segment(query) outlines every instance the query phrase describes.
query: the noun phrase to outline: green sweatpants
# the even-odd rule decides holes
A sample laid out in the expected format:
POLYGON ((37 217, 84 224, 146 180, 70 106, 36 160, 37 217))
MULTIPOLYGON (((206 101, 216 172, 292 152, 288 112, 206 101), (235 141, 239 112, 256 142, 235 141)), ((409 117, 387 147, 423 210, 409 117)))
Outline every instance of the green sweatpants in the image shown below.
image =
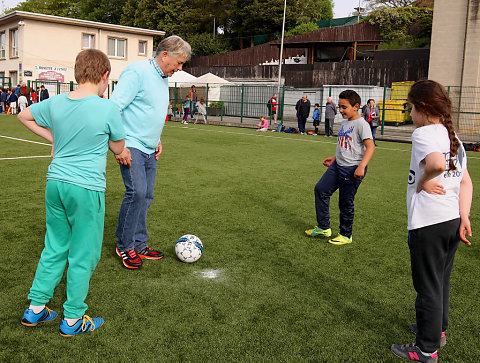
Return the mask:
POLYGON ((71 184, 48 179, 45 193, 46 215, 46 225, 45 246, 40 258, 33 283, 28 297, 33 305, 45 305, 53 296, 54 290, 62 278, 65 267, 68 261, 67 278, 67 298, 64 304, 64 318, 81 318, 89 306, 84 301, 87 295, 91 276, 100 258, 103 238, 105 206, 105 197, 104 192, 90 190, 71 184))

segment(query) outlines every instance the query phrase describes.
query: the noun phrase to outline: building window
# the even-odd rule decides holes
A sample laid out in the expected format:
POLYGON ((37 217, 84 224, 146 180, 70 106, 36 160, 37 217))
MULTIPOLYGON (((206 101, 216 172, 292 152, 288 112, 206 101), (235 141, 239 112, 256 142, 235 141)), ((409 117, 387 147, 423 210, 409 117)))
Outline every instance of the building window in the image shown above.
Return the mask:
POLYGON ((18 57, 18 29, 14 29, 10 30, 10 56, 13 57, 18 57))
POLYGON ((126 39, 114 38, 108 38, 108 55, 112 57, 114 57, 125 58, 126 54, 126 39))
POLYGON ((93 49, 94 47, 94 35, 90 34, 84 34, 86 33, 82 34, 82 49, 93 49))
POLYGON ((139 41, 139 49, 138 51, 139 55, 146 55, 147 53, 147 41, 139 41))
POLYGON ((5 49, 5 32, 2 32, 0 35, 0 59, 4 59, 6 58, 5 49))

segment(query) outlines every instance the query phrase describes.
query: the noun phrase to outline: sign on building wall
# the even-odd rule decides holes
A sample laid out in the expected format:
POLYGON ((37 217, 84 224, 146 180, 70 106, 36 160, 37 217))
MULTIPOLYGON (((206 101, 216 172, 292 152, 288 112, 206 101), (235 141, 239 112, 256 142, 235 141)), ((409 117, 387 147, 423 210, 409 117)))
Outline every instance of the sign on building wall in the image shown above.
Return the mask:
POLYGON ((65 80, 65 74, 68 70, 68 68, 66 67, 61 67, 41 66, 35 66, 35 68, 38 72, 38 79, 51 80, 55 80, 60 82, 64 82, 65 80))

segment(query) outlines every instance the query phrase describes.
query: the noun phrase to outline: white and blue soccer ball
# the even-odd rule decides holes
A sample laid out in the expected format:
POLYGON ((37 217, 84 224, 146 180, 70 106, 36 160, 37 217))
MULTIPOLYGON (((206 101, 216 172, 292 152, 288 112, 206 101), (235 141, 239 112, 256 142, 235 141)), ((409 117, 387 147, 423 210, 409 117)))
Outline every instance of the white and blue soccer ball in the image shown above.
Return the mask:
POLYGON ((196 236, 192 234, 188 234, 180 237, 176 243, 175 252, 179 260, 186 263, 193 263, 197 261, 201 256, 203 252, 203 245, 200 239, 196 236))

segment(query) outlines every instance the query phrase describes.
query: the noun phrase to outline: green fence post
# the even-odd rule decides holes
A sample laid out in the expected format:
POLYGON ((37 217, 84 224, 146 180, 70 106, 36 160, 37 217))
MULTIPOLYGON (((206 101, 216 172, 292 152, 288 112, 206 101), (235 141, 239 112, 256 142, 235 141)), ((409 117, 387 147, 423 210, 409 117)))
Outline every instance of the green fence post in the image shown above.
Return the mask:
POLYGON ((330 85, 329 90, 329 97, 333 96, 332 95, 332 88, 330 85))
POLYGON ((208 120, 208 99, 209 89, 209 85, 207 82, 206 87, 206 111, 205 120, 209 121, 208 120))
POLYGON ((70 81, 70 91, 73 91, 74 89, 74 85, 73 81, 70 81))
POLYGON ((241 95, 241 107, 240 118, 241 116, 240 122, 243 123, 243 110, 244 94, 244 85, 242 82, 241 95))
POLYGON ((283 85, 282 88, 282 93, 281 110, 281 123, 283 126, 284 122, 284 109, 285 101, 284 103, 285 89, 285 85, 283 85))
POLYGON ((57 81, 57 94, 60 94, 60 82, 57 81))
POLYGON ((174 92, 174 106, 173 108, 174 116, 175 118, 178 110, 177 107, 177 84, 175 81, 174 92))
POLYGON ((384 85, 383 99, 382 116, 381 135, 384 135, 384 130, 385 114, 386 96, 386 85, 384 85))
POLYGON ((449 97, 450 95, 450 86, 447 87, 447 93, 449 97))

